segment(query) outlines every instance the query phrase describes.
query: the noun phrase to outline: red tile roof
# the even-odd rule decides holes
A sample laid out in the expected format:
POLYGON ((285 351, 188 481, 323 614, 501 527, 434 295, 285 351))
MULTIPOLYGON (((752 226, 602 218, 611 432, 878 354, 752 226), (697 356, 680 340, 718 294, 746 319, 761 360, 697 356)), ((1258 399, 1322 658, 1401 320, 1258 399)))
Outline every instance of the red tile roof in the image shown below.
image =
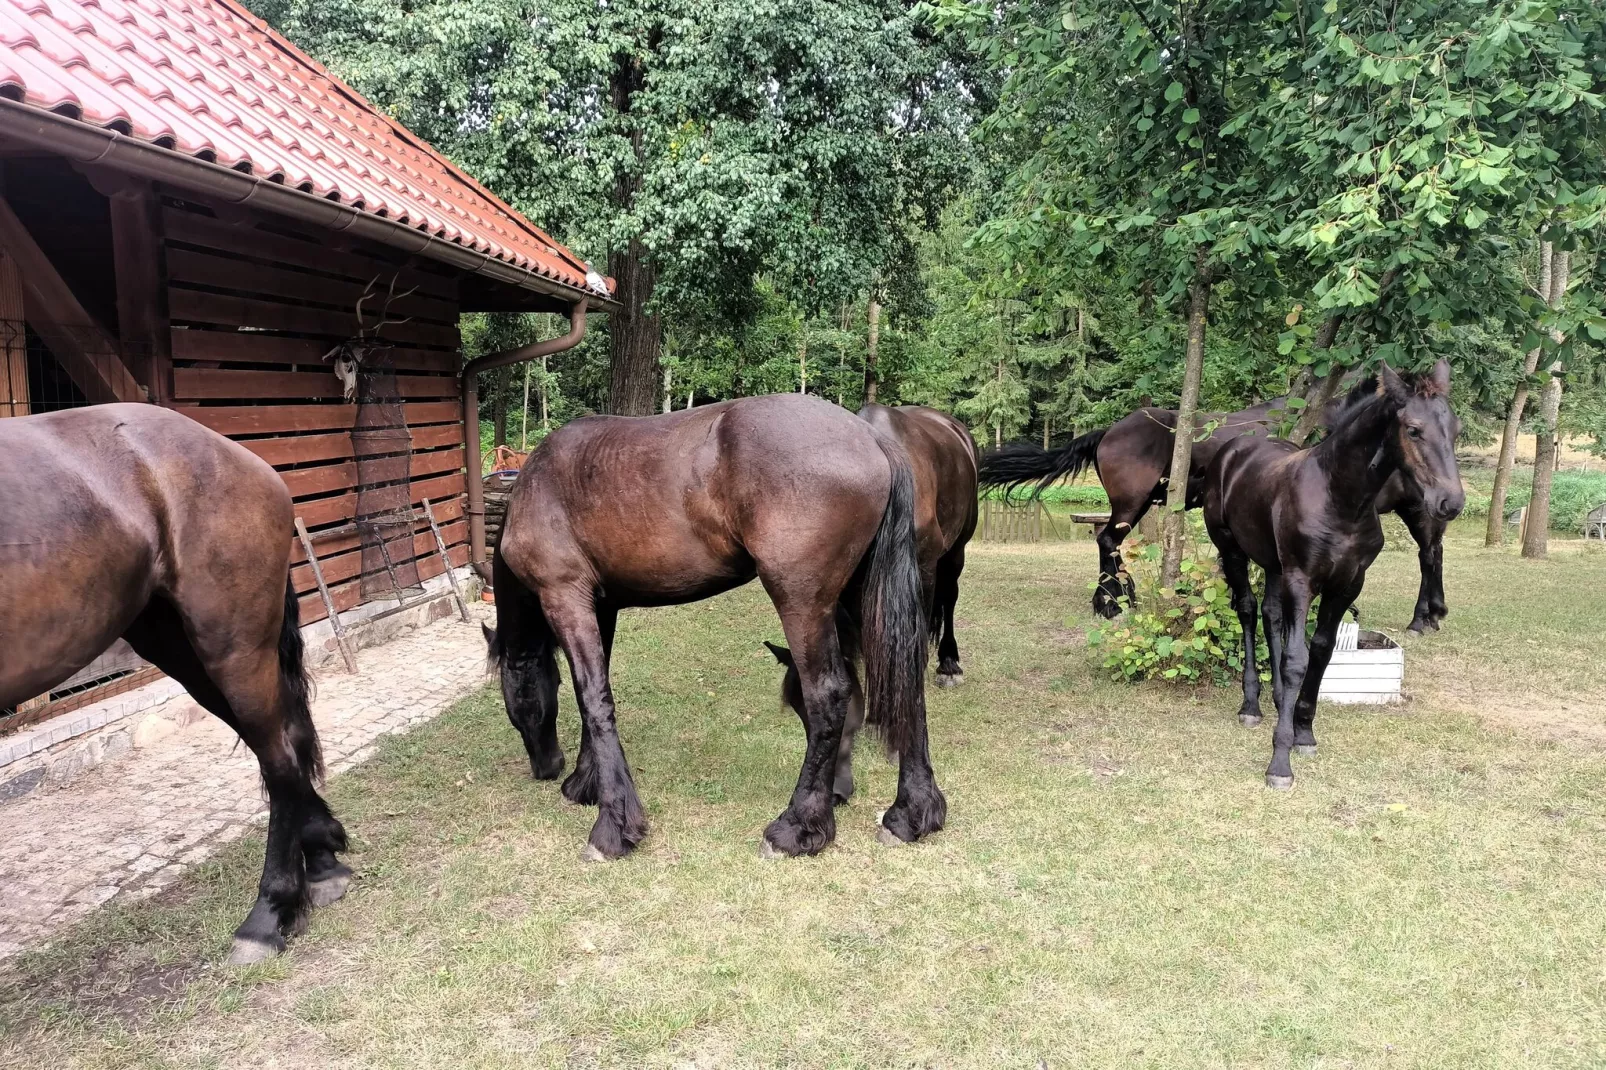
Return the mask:
POLYGON ((0 0, 0 92, 21 102, 322 197, 393 220, 579 290, 588 290, 586 264, 232 0, 0 0))

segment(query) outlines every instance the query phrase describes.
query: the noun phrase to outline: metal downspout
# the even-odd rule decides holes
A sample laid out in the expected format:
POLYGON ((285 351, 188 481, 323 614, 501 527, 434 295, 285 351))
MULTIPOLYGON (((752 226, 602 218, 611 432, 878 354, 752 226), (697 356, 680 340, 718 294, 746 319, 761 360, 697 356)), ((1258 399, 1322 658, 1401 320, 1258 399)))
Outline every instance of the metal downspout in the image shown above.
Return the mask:
POLYGON ((587 326, 587 301, 583 300, 572 306, 570 331, 565 335, 515 349, 478 357, 467 364, 462 371, 462 390, 467 480, 467 510, 469 525, 470 563, 475 572, 489 584, 490 578, 485 542, 484 503, 482 482, 477 378, 479 373, 570 349, 585 337, 587 326))

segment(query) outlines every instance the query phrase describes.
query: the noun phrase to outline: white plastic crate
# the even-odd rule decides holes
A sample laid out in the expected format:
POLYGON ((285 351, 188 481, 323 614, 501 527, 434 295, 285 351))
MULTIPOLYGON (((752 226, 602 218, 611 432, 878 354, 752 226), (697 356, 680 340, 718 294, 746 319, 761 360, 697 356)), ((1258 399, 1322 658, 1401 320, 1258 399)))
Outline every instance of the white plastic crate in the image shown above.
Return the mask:
POLYGON ((1380 632, 1360 630, 1355 622, 1345 621, 1339 625, 1334 651, 1319 692, 1319 700, 1342 704, 1386 704, 1402 701, 1404 652, 1392 639, 1380 632))

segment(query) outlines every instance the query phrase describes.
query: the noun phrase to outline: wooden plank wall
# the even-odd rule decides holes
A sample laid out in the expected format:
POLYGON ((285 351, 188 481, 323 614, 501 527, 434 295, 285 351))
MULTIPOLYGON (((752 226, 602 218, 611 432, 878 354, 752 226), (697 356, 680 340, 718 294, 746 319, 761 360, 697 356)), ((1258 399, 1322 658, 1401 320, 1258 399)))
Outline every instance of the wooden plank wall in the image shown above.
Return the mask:
MULTIPOLYGON (((322 356, 356 331, 355 304, 376 276, 383 288, 397 275, 397 291, 416 290, 391 304, 390 318, 408 317, 408 323, 386 327, 412 441, 411 489, 415 505, 427 496, 434 504, 455 566, 468 561, 460 398, 456 375, 459 347, 457 282, 422 265, 399 267, 392 254, 286 228, 219 220, 198 206, 170 200, 163 205, 173 370, 173 404, 197 421, 240 442, 279 470, 295 499, 298 513, 313 532, 351 522, 357 502, 357 471, 350 434, 356 408, 342 399, 342 386, 322 356)), ((343 611, 360 603, 361 552, 357 535, 319 541, 315 547, 338 608, 343 611)), ((290 547, 303 625, 327 616, 299 543, 290 547)), ((441 572, 427 524, 419 526, 413 543, 421 579, 441 572)), ((371 325, 378 309, 372 300, 363 307, 371 325)))

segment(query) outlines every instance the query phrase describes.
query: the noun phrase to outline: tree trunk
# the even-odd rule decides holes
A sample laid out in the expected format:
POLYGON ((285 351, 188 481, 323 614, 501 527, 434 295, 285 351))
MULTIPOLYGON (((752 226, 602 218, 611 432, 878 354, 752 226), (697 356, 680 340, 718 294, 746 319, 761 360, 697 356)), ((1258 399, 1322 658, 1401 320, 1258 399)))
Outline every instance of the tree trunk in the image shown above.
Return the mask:
POLYGON ((800 381, 799 393, 806 394, 808 382, 807 365, 807 336, 806 327, 800 327, 798 350, 798 357, 800 381))
MULTIPOLYGON (((1505 526, 1505 508, 1510 481, 1514 467, 1522 419, 1529 394, 1529 380, 1536 371, 1543 347, 1536 347, 1526 353, 1522 380, 1517 385, 1506 417, 1493 485, 1486 531, 1486 547, 1502 546, 1505 526)), ((1552 294, 1554 253, 1550 242, 1541 241, 1539 247, 1539 276, 1538 293, 1548 305, 1554 300, 1552 294)))
POLYGON ((662 411, 666 414, 670 412, 672 408, 672 369, 669 365, 665 365, 663 375, 664 392, 663 409, 662 411))
POLYGON ((878 375, 877 364, 879 333, 879 322, 881 307, 879 301, 872 294, 868 304, 868 334, 865 369, 864 403, 869 404, 876 403, 878 392, 878 375))
POLYGON ((609 410, 617 415, 649 415, 655 408, 661 341, 659 316, 646 311, 656 283, 656 270, 642 243, 633 238, 626 249, 609 255, 609 268, 618 284, 617 296, 622 308, 611 316, 609 326, 611 375, 609 410))
MULTIPOLYGON (((1526 558, 1543 558, 1547 556, 1551 490, 1558 454, 1557 429, 1563 388, 1560 361, 1549 366, 1550 377, 1546 383, 1541 397, 1540 420, 1537 430, 1533 483, 1522 547, 1522 556, 1526 558)), ((1552 308, 1559 307, 1565 297, 1570 269, 1569 254, 1564 251, 1553 251, 1548 302, 1552 308)), ((1559 344, 1564 339, 1560 330, 1552 330, 1551 339, 1559 344)))
POLYGON ((492 375, 493 387, 493 446, 502 446, 507 444, 508 390, 508 369, 496 369, 492 375))
POLYGON ((540 402, 543 434, 549 432, 548 389, 548 358, 545 354, 541 357, 543 374, 540 392, 540 402))
POLYGON ((1049 450, 1051 439, 1051 418, 1049 414, 1044 413, 1043 436, 1043 450, 1049 450))
POLYGON ((1557 424, 1562 393, 1561 366, 1558 361, 1550 366, 1550 377, 1543 388, 1540 404, 1540 419, 1537 434, 1532 490, 1521 551, 1523 558, 1540 559, 1547 557, 1550 510, 1550 498, 1557 455, 1557 424))
POLYGON ((521 413, 521 442, 520 451, 528 451, 528 433, 529 411, 531 376, 534 364, 526 362, 525 367, 523 398, 521 413))
POLYGON ((1185 546, 1187 490, 1191 464, 1191 455, 1202 375, 1207 317, 1212 280, 1202 247, 1196 256, 1196 273, 1189 287, 1188 337, 1183 381, 1172 453, 1165 514, 1162 523, 1163 548, 1160 579, 1162 587, 1174 587, 1178 580, 1185 546))

